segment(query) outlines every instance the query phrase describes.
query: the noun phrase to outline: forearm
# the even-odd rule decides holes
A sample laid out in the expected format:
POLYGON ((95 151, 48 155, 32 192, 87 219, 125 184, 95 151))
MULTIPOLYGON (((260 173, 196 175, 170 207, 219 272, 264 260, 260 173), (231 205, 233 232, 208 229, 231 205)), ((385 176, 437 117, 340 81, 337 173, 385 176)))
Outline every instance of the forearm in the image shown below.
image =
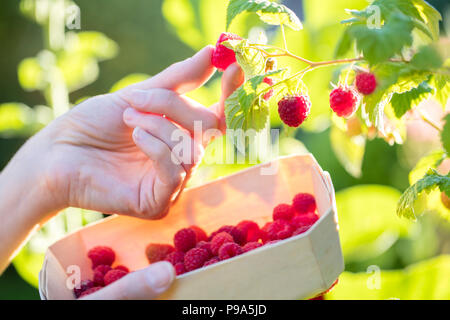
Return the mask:
POLYGON ((21 247, 31 233, 38 228, 40 224, 51 216, 61 205, 52 198, 47 186, 48 182, 45 177, 45 168, 48 162, 45 158, 46 139, 41 139, 41 135, 34 137, 22 147, 0 174, 0 274, 2 273, 16 253, 21 247))

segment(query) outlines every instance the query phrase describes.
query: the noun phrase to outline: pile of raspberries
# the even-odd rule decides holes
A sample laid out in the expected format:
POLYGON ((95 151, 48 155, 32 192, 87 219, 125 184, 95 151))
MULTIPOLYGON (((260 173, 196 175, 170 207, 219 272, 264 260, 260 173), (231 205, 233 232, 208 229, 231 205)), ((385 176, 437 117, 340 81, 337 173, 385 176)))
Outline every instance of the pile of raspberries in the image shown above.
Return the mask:
POLYGON ((112 283, 118 280, 130 272, 128 268, 122 265, 118 265, 112 268, 116 256, 114 251, 110 247, 102 246, 96 246, 88 251, 88 258, 92 261, 93 279, 88 279, 81 281, 80 285, 74 288, 74 294, 76 298, 80 298, 95 292, 112 283))
POLYGON ((149 262, 153 263, 164 260, 169 262, 174 266, 177 276, 245 253, 265 245, 269 245, 284 239, 304 233, 319 219, 315 198, 309 193, 299 193, 293 199, 292 204, 279 204, 273 210, 273 221, 267 223, 261 228, 253 221, 245 220, 234 226, 229 225, 223 226, 209 235, 198 226, 191 226, 180 230, 174 234, 173 245, 152 243, 146 247, 146 255, 149 262))

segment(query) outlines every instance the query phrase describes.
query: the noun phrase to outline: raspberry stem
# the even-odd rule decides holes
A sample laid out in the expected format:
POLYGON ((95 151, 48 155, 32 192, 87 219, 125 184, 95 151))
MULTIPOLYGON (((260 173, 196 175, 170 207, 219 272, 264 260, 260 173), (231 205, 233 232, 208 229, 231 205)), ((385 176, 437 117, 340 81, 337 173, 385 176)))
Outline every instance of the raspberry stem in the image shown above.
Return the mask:
POLYGON ((422 120, 424 121, 434 128, 439 132, 443 131, 442 130, 440 126, 434 121, 430 118, 429 117, 426 113, 421 110, 418 110, 419 113, 422 120))

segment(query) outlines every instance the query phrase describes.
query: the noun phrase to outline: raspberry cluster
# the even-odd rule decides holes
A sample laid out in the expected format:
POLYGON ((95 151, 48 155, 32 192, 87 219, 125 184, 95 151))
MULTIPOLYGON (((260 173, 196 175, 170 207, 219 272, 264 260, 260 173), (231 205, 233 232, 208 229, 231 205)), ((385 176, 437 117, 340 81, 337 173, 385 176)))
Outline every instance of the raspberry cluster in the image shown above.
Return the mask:
POLYGON ((112 283, 118 280, 130 272, 128 268, 122 265, 118 265, 112 268, 116 256, 114 251, 110 247, 102 246, 96 246, 88 251, 87 257, 91 260, 92 264, 93 275, 92 279, 86 279, 81 281, 80 285, 74 288, 74 294, 76 298, 80 298, 95 292, 112 283))
POLYGON ((304 233, 318 220, 316 201, 313 195, 306 193, 299 193, 293 199, 291 204, 280 204, 275 207, 272 215, 273 221, 268 222, 261 228, 256 222, 248 220, 242 221, 235 226, 227 225, 221 227, 208 235, 202 228, 195 226, 181 229, 174 234, 173 245, 167 244, 149 243, 146 249, 146 254, 149 264, 164 260, 170 262, 174 267, 177 275, 179 275, 229 259, 266 245, 272 244, 284 239, 304 233))

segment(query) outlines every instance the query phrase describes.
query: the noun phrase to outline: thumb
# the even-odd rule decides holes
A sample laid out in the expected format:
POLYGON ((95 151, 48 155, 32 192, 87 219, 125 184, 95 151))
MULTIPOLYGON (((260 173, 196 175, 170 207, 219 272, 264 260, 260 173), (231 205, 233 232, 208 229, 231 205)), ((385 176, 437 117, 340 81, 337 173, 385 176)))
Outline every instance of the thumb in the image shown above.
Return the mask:
POLYGON ((164 261, 152 264, 147 268, 130 273, 124 277, 98 291, 86 296, 82 299, 101 300, 149 300, 157 297, 169 288, 175 277, 175 272, 173 266, 168 262, 164 261))
POLYGON ((234 63, 229 66, 223 74, 222 79, 222 92, 221 97, 219 103, 213 106, 214 111, 219 119, 219 128, 224 132, 226 128, 224 111, 225 105, 225 100, 238 88, 243 84, 244 80, 244 74, 238 63, 234 63))

